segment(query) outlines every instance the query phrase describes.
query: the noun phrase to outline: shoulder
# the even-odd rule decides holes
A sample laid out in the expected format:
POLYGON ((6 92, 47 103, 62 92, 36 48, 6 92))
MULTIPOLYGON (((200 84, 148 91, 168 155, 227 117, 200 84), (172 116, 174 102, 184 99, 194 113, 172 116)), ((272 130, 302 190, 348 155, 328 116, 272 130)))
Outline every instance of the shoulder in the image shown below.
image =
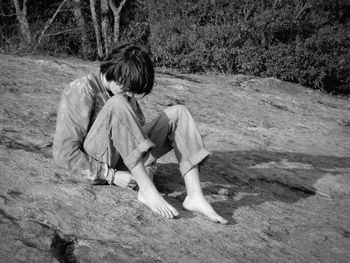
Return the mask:
POLYGON ((95 99, 95 94, 88 78, 88 76, 84 76, 86 77, 79 78, 69 83, 64 89, 61 96, 60 104, 60 108, 64 109, 64 111, 68 111, 72 109, 76 109, 78 111, 83 109, 81 108, 90 108, 93 103, 95 99))
POLYGON ((68 90, 71 92, 78 92, 82 93, 86 92, 90 93, 92 92, 92 88, 89 79, 90 75, 80 78, 76 79, 69 83, 69 84, 66 88, 66 90, 68 90))
POLYGON ((92 74, 76 79, 71 82, 65 87, 64 91, 65 95, 79 94, 82 95, 93 95, 94 91, 93 86, 91 83, 91 80, 92 74))

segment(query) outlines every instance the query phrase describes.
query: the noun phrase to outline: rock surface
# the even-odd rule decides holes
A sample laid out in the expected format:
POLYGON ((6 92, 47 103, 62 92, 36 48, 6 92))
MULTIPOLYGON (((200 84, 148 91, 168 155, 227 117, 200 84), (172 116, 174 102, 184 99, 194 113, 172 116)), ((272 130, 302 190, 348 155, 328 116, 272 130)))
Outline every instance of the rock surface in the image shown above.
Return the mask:
POLYGON ((98 64, 72 59, 61 59, 45 57, 17 57, 0 55, 0 109, 1 113, 0 142, 0 262, 349 262, 350 250, 350 99, 337 98, 272 78, 256 78, 242 75, 222 76, 185 75, 166 72, 157 72, 157 84, 152 94, 140 101, 148 119, 170 105, 183 104, 189 108, 197 121, 207 147, 214 154, 202 167, 202 181, 205 194, 217 211, 230 221, 226 226, 214 224, 195 214, 185 211, 181 205, 186 192, 173 155, 169 154, 161 160, 155 180, 158 188, 169 202, 181 212, 181 218, 174 220, 161 219, 136 200, 136 192, 111 186, 87 185, 79 178, 58 173, 52 164, 52 144, 58 100, 64 85, 74 79, 98 68, 98 64))

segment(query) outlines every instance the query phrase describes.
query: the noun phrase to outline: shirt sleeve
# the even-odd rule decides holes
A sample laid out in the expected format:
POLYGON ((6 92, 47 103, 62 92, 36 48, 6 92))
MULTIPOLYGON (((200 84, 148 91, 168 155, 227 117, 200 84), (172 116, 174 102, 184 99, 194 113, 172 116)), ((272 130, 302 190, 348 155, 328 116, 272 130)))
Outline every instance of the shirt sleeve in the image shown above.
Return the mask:
POLYGON ((53 155, 55 164, 60 168, 81 176, 96 183, 101 183, 106 181, 106 177, 109 169, 107 165, 94 159, 83 151, 83 141, 87 134, 89 126, 91 114, 94 104, 94 98, 90 89, 88 79, 81 79, 74 81, 64 89, 59 105, 56 130, 55 132, 53 146, 53 155))

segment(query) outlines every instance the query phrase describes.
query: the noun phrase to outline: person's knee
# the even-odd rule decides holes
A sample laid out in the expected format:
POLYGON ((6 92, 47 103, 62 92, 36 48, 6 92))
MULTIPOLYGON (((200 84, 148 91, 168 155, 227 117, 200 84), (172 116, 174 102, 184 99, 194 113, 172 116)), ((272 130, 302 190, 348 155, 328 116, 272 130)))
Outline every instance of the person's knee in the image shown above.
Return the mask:
POLYGON ((186 116, 191 115, 191 114, 187 108, 186 106, 182 105, 175 105, 166 109, 165 111, 169 118, 169 119, 173 120, 181 118, 182 116, 186 116))
POLYGON ((120 94, 116 94, 118 95, 115 95, 108 99, 107 103, 105 104, 114 104, 112 105, 127 103, 127 102, 126 98, 122 95, 120 94))
POLYGON ((127 99, 124 96, 120 95, 115 95, 108 99, 108 100, 105 105, 106 108, 112 111, 122 111, 126 110, 126 105, 128 105, 127 99))

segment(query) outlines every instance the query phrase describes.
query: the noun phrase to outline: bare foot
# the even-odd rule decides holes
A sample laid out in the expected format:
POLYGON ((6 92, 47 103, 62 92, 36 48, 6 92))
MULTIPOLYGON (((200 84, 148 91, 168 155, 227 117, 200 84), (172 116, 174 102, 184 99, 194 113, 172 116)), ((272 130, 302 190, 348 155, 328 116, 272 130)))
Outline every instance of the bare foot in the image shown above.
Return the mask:
POLYGON ((165 200, 158 192, 151 191, 143 192, 140 190, 138 193, 138 200, 143 203, 156 213, 166 218, 170 219, 178 216, 179 214, 177 210, 168 203, 165 200))
POLYGON ((197 212, 207 217, 212 221, 217 223, 226 224, 227 224, 228 221, 216 213, 210 203, 206 200, 204 196, 197 195, 199 196, 192 196, 194 197, 187 196, 184 201, 183 203, 183 207, 187 210, 194 212, 197 212))

